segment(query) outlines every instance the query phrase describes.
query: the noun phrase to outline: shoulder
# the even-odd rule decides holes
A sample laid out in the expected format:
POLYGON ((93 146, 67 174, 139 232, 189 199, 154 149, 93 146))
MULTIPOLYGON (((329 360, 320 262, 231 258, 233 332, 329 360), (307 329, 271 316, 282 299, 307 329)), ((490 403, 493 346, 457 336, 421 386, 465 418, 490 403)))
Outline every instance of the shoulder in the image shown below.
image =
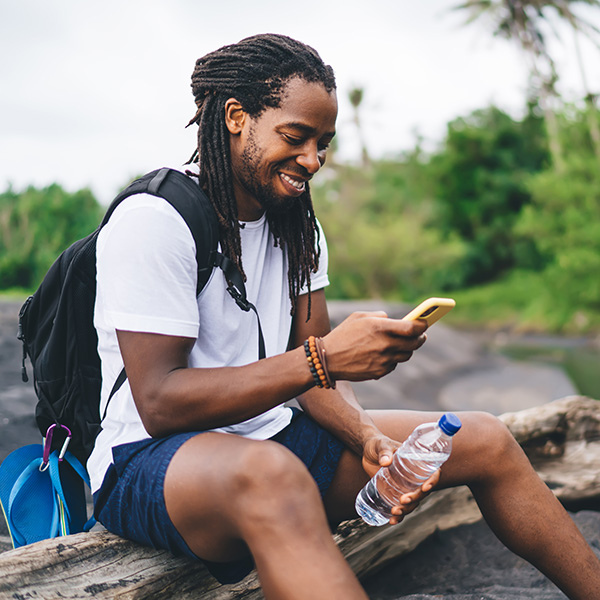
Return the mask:
POLYGON ((140 243, 146 242, 151 245, 155 244, 170 243, 183 240, 193 243, 192 235, 184 220, 174 207, 162 198, 148 194, 142 193, 128 197, 119 204, 98 236, 98 252, 101 252, 108 241, 112 243, 136 241, 140 243))

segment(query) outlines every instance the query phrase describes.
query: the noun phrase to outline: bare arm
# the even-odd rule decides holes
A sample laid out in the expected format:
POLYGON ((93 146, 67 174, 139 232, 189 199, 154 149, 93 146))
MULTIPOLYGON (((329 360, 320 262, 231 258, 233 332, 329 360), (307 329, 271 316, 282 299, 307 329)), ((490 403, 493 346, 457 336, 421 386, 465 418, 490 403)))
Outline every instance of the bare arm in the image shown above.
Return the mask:
MULTIPOLYGON (((324 292, 318 291, 313 294, 313 317, 307 322, 300 316, 294 318, 293 337, 296 347, 286 353, 240 367, 204 368, 188 368, 188 357, 195 341, 189 338, 122 331, 117 331, 118 341, 135 402, 146 430, 153 436, 162 436, 179 431, 208 429, 241 422, 299 395, 307 411, 328 428, 339 422, 340 436, 359 452, 373 424, 355 400, 350 387, 341 382, 337 391, 316 390, 311 394, 305 395, 315 385, 301 344, 308 335, 325 335, 330 330, 324 292)), ((378 378, 395 368, 396 364, 408 359, 411 353, 423 343, 423 324, 415 322, 406 323, 385 318, 383 313, 355 313, 327 336, 326 345, 331 373, 338 379, 359 380, 378 378)), ((300 297, 297 315, 306 315, 307 297, 300 297)))
POLYGON ((240 422, 255 416, 301 393, 314 384, 302 348, 241 367, 203 368, 188 368, 188 357, 194 343, 194 339, 154 334, 123 331, 116 332, 135 403, 146 430, 153 436, 161 436, 180 431, 209 429, 240 422))
MULTIPOLYGON (((311 319, 307 322, 300 317, 295 319, 292 335, 292 345, 299 346, 310 335, 322 337, 327 354, 328 369, 335 379, 339 379, 335 390, 328 390, 312 387, 299 396, 298 400, 303 409, 324 427, 333 433, 360 456, 367 460, 366 469, 372 475, 381 465, 387 464, 386 455, 390 458, 398 444, 385 436, 378 430, 364 409, 360 406, 348 381, 352 380, 377 379, 392 371, 399 362, 405 362, 425 341, 423 334, 425 323, 416 321, 404 322, 385 318, 385 313, 355 313, 340 326, 331 331, 325 296, 323 290, 313 293, 311 319), (346 348, 342 354, 338 348, 346 348)), ((306 314, 306 296, 299 298, 298 315, 306 314)))
MULTIPOLYGON (((359 380, 351 370, 366 361, 363 366, 374 371, 373 378, 381 377, 395 368, 399 362, 407 361, 424 342, 425 323, 416 321, 409 323, 385 319, 383 313, 360 313, 353 315, 344 322, 345 328, 330 330, 324 293, 313 294, 312 317, 308 323, 300 319, 295 319, 292 344, 300 345, 309 335, 323 336, 327 354, 328 370, 336 377, 359 380), (352 333, 354 353, 337 354, 341 335, 346 335, 349 329, 352 333), (379 326, 386 332, 370 327, 364 327, 364 322, 378 314, 379 326)), ((299 403, 308 414, 340 439, 362 459, 363 470, 371 477, 381 468, 391 464, 393 453, 401 442, 389 438, 377 428, 368 414, 358 403, 349 381, 338 381, 335 391, 313 387, 298 397, 299 403)), ((402 496, 392 511, 391 525, 402 521, 405 515, 413 511, 438 483, 440 474, 439 469, 418 490, 402 496)), ((305 303, 307 298, 300 298, 298 314, 306 314, 305 303)))

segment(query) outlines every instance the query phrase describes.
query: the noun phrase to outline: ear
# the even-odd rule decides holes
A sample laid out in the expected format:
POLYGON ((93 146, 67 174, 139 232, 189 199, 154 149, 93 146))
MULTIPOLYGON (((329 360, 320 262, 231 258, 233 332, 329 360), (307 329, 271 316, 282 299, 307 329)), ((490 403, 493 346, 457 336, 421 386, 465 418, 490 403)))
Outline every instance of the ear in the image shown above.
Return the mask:
POLYGON ((241 133, 245 121, 248 115, 243 109, 240 103, 234 98, 229 98, 225 104, 225 122, 228 129, 231 134, 234 135, 241 133))

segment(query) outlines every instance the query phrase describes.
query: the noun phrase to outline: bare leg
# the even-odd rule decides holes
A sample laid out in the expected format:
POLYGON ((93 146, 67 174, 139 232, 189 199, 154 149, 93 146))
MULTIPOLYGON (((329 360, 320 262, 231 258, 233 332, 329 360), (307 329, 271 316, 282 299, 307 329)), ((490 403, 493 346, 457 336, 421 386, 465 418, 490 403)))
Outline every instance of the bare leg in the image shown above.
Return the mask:
POLYGON ((290 451, 275 442, 259 442, 225 434, 207 433, 193 438, 184 444, 175 455, 167 471, 165 482, 165 497, 167 509, 173 522, 192 550, 200 557, 217 562, 241 558, 250 549, 254 559, 266 599, 291 600, 307 598, 324 599, 338 598, 363 600, 367 597, 333 540, 316 484, 301 461, 290 451))
MULTIPOLYGON (((439 487, 450 487, 465 484, 470 487, 485 519, 499 539, 510 549, 533 564, 573 600, 587 600, 600 599, 600 563, 572 520, 552 493, 535 472, 526 456, 505 426, 497 419, 485 413, 460 413, 463 427, 455 437, 452 456, 443 468, 439 487)), ((344 455, 325 501, 328 514, 332 520, 348 518, 355 515, 353 507, 354 497, 366 480, 359 458, 347 451, 344 455)), ((395 439, 404 440, 418 423, 433 420, 439 415, 409 411, 369 411, 374 421, 385 434, 395 439)))

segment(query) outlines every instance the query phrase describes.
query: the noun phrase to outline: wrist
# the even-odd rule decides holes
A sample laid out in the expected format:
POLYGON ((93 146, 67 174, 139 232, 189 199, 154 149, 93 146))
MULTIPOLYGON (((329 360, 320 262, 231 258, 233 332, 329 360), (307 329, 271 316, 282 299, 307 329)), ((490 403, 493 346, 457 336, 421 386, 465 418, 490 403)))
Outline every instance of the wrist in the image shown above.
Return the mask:
POLYGON ((304 343, 304 349, 307 363, 315 384, 317 388, 332 389, 336 389, 336 384, 335 379, 333 379, 329 371, 327 363, 327 354, 322 339, 314 336, 310 336, 304 343))
POLYGON ((374 425, 366 424, 360 430, 360 442, 363 448, 372 440, 377 440, 381 439, 382 435, 381 431, 374 425))

